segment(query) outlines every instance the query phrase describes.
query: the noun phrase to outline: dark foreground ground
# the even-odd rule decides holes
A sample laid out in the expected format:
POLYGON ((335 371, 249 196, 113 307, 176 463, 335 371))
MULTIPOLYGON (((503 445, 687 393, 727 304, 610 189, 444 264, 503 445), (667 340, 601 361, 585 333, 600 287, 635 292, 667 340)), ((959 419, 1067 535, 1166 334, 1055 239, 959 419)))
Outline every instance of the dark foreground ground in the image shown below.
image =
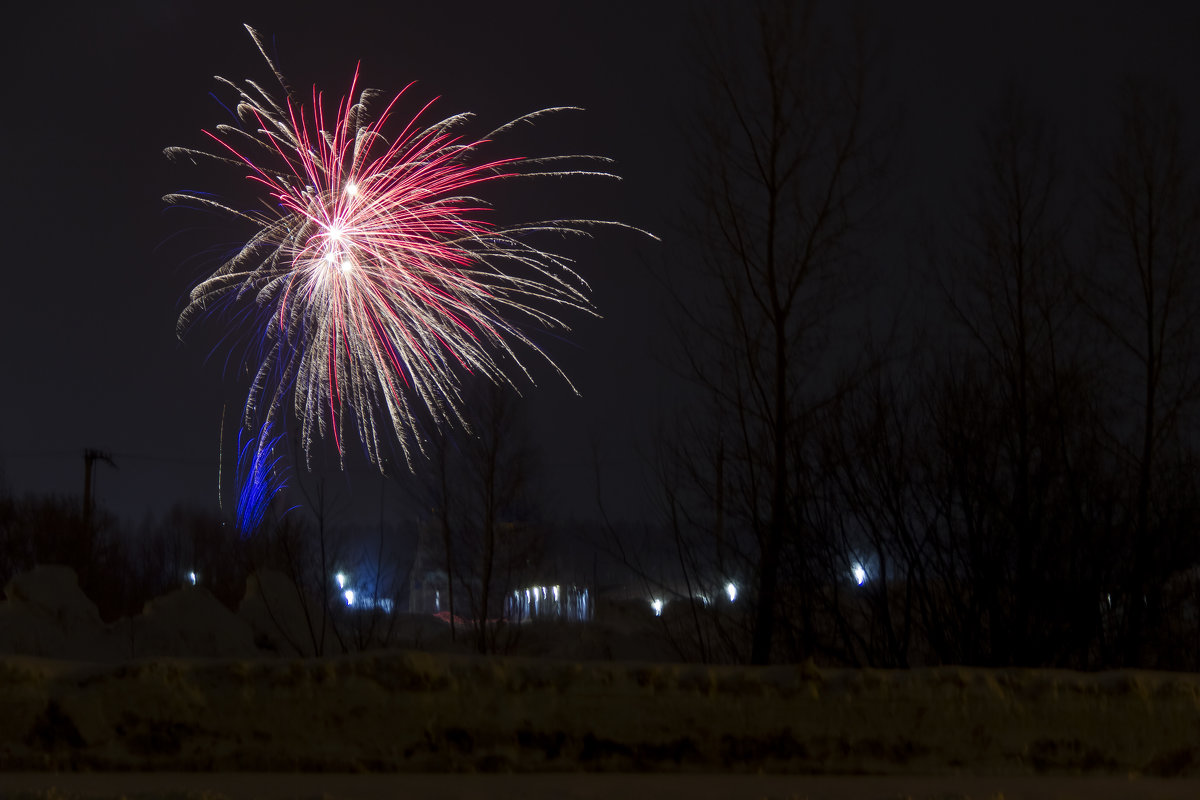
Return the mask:
POLYGON ((887 671, 818 669, 810 665, 762 668, 486 658, 390 651, 328 659, 151 659, 112 665, 0 656, 0 774, 33 771, 89 772, 530 773, 691 773, 829 775, 1089 775, 1200 779, 1200 676, 1151 672, 1077 673, 1065 671, 946 668, 887 671))
POLYGON ((1175 779, 1119 777, 1017 776, 888 776, 854 777, 757 775, 642 775, 620 774, 462 775, 367 775, 228 773, 82 774, 26 773, 0 775, 0 796, 8 800, 160 800, 396 800, 667 800, 675 797, 690 800, 1020 800, 1195 800, 1200 797, 1200 779, 1175 779))

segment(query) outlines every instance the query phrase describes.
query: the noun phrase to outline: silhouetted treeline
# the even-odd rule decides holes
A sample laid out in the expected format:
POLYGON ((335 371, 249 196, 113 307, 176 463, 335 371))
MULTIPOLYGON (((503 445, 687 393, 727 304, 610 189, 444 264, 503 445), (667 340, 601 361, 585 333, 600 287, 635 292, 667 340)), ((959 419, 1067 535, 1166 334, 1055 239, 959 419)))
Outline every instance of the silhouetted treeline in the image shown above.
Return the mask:
POLYGON ((1010 88, 981 126, 974 169, 960 178, 953 204, 932 211, 939 221, 906 279, 917 311, 896 317, 888 337, 848 336, 859 298, 844 285, 872 281, 872 260, 901 269, 897 254, 871 255, 884 197, 904 193, 888 168, 889 110, 872 83, 871 39, 861 22, 818 13, 813 3, 761 3, 744 48, 732 55, 719 46, 738 37, 724 24, 701 57, 714 92, 695 124, 698 208, 692 212, 704 270, 689 272, 680 318, 680 357, 702 398, 663 448, 661 486, 685 578, 669 625, 683 650, 704 660, 789 661, 811 657, 834 663, 896 667, 936 663, 1200 669, 1200 500, 1196 416, 1200 385, 1200 185, 1195 165, 1200 145, 1178 99, 1149 82, 1132 80, 1112 91, 1111 121, 1087 141, 1062 142, 1050 117, 1010 88), (747 588, 739 602, 716 602, 731 580, 747 588))
POLYGON ((84 593, 95 602, 105 622, 141 613, 149 601, 193 584, 207 590, 234 612, 266 571, 285 576, 286 584, 276 584, 266 604, 284 617, 299 608, 304 624, 296 630, 286 627, 288 654, 326 655, 387 644, 395 635, 395 625, 380 603, 402 596, 412 560, 412 542, 395 525, 380 529, 378 541, 351 536, 345 526, 331 522, 338 510, 333 498, 318 488, 323 501, 308 512, 283 513, 286 508, 277 502, 270 513, 270 524, 243 536, 230 519, 214 510, 177 506, 159 516, 149 515, 137 524, 121 520, 102 508, 93 509, 90 524, 85 523, 79 497, 12 496, 0 484, 0 588, 13 577, 43 564, 61 564, 74 568, 84 593), (351 575, 366 610, 351 614, 335 576, 339 571, 351 575))
POLYGON ((138 525, 124 523, 101 507, 93 510, 90 522, 85 520, 80 499, 76 497, 36 496, 14 497, 0 490, 0 587, 12 577, 41 564, 62 564, 74 568, 84 592, 97 603, 102 617, 107 621, 141 612, 146 602, 191 582, 190 574, 195 573, 199 581, 224 603, 235 609, 245 590, 245 578, 255 560, 231 525, 227 526, 217 514, 177 506, 157 519, 149 516, 138 525))

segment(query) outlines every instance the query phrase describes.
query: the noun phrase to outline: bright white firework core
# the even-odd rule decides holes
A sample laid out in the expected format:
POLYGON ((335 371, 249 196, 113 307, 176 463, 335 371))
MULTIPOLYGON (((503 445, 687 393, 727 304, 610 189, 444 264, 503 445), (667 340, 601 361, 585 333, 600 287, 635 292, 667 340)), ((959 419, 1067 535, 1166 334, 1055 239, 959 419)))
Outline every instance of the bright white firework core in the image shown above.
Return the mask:
MULTIPOLYGON (((292 106, 287 83, 270 57, 266 57, 287 96, 274 96, 255 82, 220 81, 236 91, 240 126, 219 127, 217 152, 169 147, 167 155, 243 164, 266 190, 262 198, 278 211, 254 217, 259 230, 220 269, 194 289, 177 325, 187 327, 216 302, 240 303, 247 296, 271 307, 280 335, 267 326, 255 334, 288 336, 287 363, 262 362, 246 406, 295 411, 300 423, 299 447, 311 458, 314 441, 329 434, 340 457, 345 443, 339 431, 343 417, 355 420, 368 461, 379 464, 387 446, 380 433, 394 432, 410 468, 419 407, 427 409, 436 425, 460 420, 458 363, 494 383, 507 383, 508 364, 524 372, 514 342, 544 356, 520 325, 508 321, 508 311, 536 321, 537 331, 566 328, 554 308, 594 313, 587 284, 569 265, 570 259, 538 248, 528 237, 548 232, 587 235, 593 226, 629 227, 605 220, 539 220, 499 226, 485 219, 470 187, 510 178, 541 175, 613 177, 582 154, 573 165, 544 167, 541 159, 517 157, 489 160, 478 152, 493 134, 475 138, 457 129, 462 113, 428 124, 424 107, 393 136, 385 134, 392 103, 373 119, 366 114, 370 91, 358 91, 358 70, 328 126, 319 90, 314 86, 312 107, 292 106), (265 165, 241 155, 243 138, 275 156, 265 165), (336 324, 302 327, 311 319, 336 319, 336 324), (349 369, 339 353, 353 353, 349 369)), ((168 202, 195 203, 239 217, 247 216, 237 208, 200 191, 169 194, 168 202)), ((493 135, 560 108, 545 108, 496 127, 493 135)), ((251 37, 265 57, 269 49, 251 28, 251 37)))

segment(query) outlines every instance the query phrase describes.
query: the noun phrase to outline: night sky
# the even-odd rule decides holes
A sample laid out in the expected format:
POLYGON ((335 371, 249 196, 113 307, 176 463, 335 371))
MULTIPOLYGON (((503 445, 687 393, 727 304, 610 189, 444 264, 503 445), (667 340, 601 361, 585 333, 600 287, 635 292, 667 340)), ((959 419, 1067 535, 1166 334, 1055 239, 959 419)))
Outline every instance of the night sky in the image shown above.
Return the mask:
MULTIPOLYGON (((202 144, 200 131, 227 120, 211 92, 230 99, 212 78, 273 80, 241 24, 254 25, 273 46, 278 64, 303 95, 313 83, 339 98, 361 60, 362 84, 392 93, 414 80, 413 99, 439 97, 435 114, 476 111, 482 128, 548 105, 579 105, 587 112, 546 119, 534 130, 508 140, 515 153, 576 152, 611 156, 623 183, 580 182, 546 188, 564 214, 620 220, 656 232, 662 243, 619 231, 567 249, 592 285, 601 320, 578 316, 567 339, 539 339, 583 392, 579 399, 546 369, 526 393, 529 419, 542 454, 548 506, 557 513, 593 513, 592 443, 599 444, 610 511, 636 519, 650 513, 640 458, 684 391, 664 367, 667 299, 652 273, 687 280, 690 247, 677 232, 688 212, 687 113, 704 93, 690 55, 694 10, 721 4, 681 2, 236 3, 150 1, 118 4, 28 3, 6 20, 5 255, 0 304, 0 469, 11 492, 80 493, 83 447, 109 449, 119 467, 97 472, 99 503, 132 519, 180 501, 216 505, 218 433, 223 406, 234 420, 244 398, 242 386, 225 373, 225 350, 212 351, 218 332, 201 327, 181 343, 174 326, 189 288, 218 263, 199 246, 229 244, 235 228, 219 219, 164 208, 162 195, 185 187, 222 192, 240 186, 237 172, 217 170, 207 177, 163 157, 164 146, 202 144)), ((1190 92, 1200 77, 1200 5, 1178 2, 922 2, 864 4, 885 34, 888 94, 904 121, 896 142, 896 210, 878 245, 879 274, 896 276, 911 256, 904 233, 919 216, 937 216, 967 164, 981 123, 1008 79, 1017 79, 1079 141, 1094 126, 1111 124, 1106 108, 1122 75, 1145 74, 1174 85, 1194 113, 1190 92)), ((356 465, 345 477, 346 491, 377 499, 380 480, 356 465)))

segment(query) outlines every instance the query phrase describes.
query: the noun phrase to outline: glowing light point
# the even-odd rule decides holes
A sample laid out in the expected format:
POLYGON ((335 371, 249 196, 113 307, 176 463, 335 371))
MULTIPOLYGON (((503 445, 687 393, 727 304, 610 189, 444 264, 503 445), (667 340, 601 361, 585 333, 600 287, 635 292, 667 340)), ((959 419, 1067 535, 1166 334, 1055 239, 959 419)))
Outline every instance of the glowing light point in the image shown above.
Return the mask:
POLYGON ((664 605, 664 603, 660 598, 656 598, 651 601, 651 606, 654 611, 654 614, 656 617, 661 616, 664 605))
POLYGON ((355 593, 352 589, 347 589, 344 593, 344 597, 348 606, 353 606, 355 602, 355 593))
POLYGON ((357 184, 353 182, 348 182, 345 187, 345 193, 352 196, 356 195, 358 193, 358 189, 357 184))
POLYGON ((339 571, 336 575, 335 579, 340 589, 345 589, 346 577, 344 573, 339 571))
POLYGON ((197 585, 197 574, 193 571, 188 572, 188 577, 192 585, 197 585))
POLYGON ((728 597, 730 602, 736 601, 738 590, 736 586, 733 582, 728 582, 725 587, 725 591, 728 597))
POLYGON ((856 562, 852 565, 851 572, 858 586, 864 585, 867 577, 867 573, 861 564, 856 562))

